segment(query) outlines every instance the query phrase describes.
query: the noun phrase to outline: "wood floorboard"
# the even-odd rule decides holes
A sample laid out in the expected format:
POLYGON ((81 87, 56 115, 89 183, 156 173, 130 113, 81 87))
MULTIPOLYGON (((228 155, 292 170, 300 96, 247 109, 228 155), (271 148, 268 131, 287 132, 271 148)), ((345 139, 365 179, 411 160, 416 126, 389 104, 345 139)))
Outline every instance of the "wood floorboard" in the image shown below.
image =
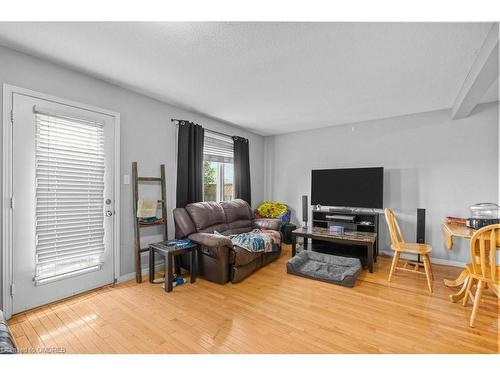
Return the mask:
POLYGON ((435 278, 433 295, 428 295, 425 277, 401 272, 395 274, 391 283, 386 282, 391 258, 381 256, 375 266, 375 272, 371 274, 364 270, 353 288, 346 288, 286 274, 285 264, 290 255, 290 247, 285 245, 282 257, 238 284, 218 285, 199 278, 195 284, 186 284, 167 294, 161 285, 147 283, 137 284, 133 281, 101 288, 13 316, 9 323, 17 343, 23 353, 50 352, 55 348, 70 353, 425 353, 499 353, 499 301, 490 290, 485 292, 475 328, 468 327, 472 306, 451 303, 448 296, 455 291, 445 287, 442 280, 456 278, 461 270, 454 267, 433 264, 435 278))

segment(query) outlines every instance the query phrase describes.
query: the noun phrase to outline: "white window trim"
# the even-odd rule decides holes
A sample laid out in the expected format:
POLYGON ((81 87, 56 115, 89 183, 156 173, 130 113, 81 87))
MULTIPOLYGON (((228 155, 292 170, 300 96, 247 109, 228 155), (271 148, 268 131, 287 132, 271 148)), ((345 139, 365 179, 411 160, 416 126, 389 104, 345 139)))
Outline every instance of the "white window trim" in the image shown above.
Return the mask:
MULTIPOLYGON (((224 200, 224 191, 225 183, 224 184, 225 177, 224 166, 225 164, 229 164, 231 163, 226 163, 218 162, 216 172, 217 176, 216 193, 216 202, 223 202, 224 200)), ((232 199, 234 199, 234 173, 233 176, 233 194, 232 199)), ((203 190, 203 199, 205 202, 205 193, 203 190)), ((207 161, 204 158, 203 162, 207 161)), ((232 163, 233 167, 234 169, 234 163, 233 165, 232 163)))
POLYGON ((2 309, 7 320, 12 316, 13 299, 10 288, 13 283, 12 238, 12 210, 10 206, 10 199, 12 195, 12 132, 11 113, 13 105, 13 94, 20 94, 86 110, 100 113, 114 117, 115 121, 114 143, 115 153, 114 157, 115 173, 114 179, 115 195, 113 267, 114 279, 116 283, 120 275, 120 209, 121 205, 120 192, 120 113, 50 95, 4 83, 3 88, 2 159, 2 200, 0 204, 2 215, 2 248, 0 249, 2 262, 2 289, 1 293, 2 309))
POLYGON ((222 163, 218 163, 218 166, 217 171, 218 175, 217 194, 217 201, 219 202, 223 201, 224 195, 224 164, 222 163))

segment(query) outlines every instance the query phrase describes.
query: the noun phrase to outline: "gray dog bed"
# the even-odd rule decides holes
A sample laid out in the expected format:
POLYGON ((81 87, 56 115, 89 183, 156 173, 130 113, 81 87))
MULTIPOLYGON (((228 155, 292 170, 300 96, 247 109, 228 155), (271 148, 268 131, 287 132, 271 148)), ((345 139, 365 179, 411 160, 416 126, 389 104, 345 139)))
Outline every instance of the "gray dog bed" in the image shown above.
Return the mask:
POLYGON ((326 282, 337 284, 348 287, 353 287, 357 277, 361 270, 361 264, 360 259, 343 257, 310 251, 302 251, 287 262, 287 273, 326 282))

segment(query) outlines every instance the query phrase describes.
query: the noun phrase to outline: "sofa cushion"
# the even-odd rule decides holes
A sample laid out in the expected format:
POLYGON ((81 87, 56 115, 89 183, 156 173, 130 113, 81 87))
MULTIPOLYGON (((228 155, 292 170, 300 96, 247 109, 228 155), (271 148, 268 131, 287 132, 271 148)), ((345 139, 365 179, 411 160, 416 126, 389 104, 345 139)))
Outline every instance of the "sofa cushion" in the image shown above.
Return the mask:
POLYGON ((254 229, 253 228, 253 223, 251 220, 245 219, 239 219, 239 220, 228 222, 228 230, 233 232, 235 232, 230 234, 249 232, 254 229), (240 231, 243 230, 245 231, 240 231))
POLYGON ((254 228, 263 229, 267 229, 272 230, 279 231, 281 226, 281 221, 277 219, 258 218, 260 219, 254 219, 252 223, 252 224, 254 228))
POLYGON ((253 220, 253 215, 251 209, 248 203, 241 199, 235 199, 235 200, 220 202, 220 203, 226 215, 226 222, 231 223, 240 220, 253 220))
POLYGON ((226 236, 229 236, 249 232, 254 229, 252 227, 248 227, 230 228, 228 224, 228 229, 220 233, 226 236))
POLYGON ((202 233, 213 233, 217 232, 221 234, 225 235, 229 228, 227 224, 223 223, 222 224, 218 224, 201 229, 197 232, 202 233))
MULTIPOLYGON (((226 216, 224 211, 222 207, 219 203, 215 202, 199 202, 195 203, 187 204, 186 209, 190 216, 198 232, 202 231, 205 232, 204 229, 226 223, 226 216)), ((223 230, 227 230, 219 228, 218 231, 223 230)), ((213 229, 211 232, 213 233, 213 229)))

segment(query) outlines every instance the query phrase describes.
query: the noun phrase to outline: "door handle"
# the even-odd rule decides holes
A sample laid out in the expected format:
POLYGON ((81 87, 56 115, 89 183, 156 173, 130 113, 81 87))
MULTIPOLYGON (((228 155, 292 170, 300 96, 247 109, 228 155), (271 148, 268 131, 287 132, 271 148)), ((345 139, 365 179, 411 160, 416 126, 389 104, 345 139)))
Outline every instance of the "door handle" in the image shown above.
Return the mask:
POLYGON ((106 216, 109 217, 111 217, 113 215, 112 211, 108 210, 106 212, 106 216))

